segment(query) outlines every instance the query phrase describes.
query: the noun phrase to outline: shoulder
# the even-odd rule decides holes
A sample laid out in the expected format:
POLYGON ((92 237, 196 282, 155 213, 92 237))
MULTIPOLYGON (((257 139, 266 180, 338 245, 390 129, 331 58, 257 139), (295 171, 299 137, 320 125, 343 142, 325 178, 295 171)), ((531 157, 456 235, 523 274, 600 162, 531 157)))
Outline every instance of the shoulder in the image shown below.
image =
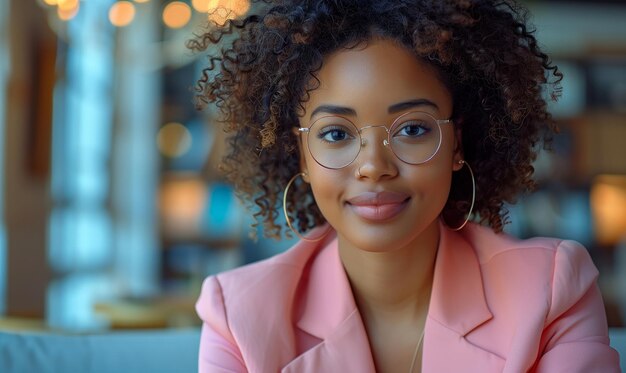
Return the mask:
POLYGON ((538 237, 527 239, 519 239, 504 233, 496 233, 489 228, 472 224, 462 234, 474 249, 481 265, 485 265, 495 261, 510 259, 516 260, 520 258, 525 258, 529 260, 516 262, 518 266, 539 264, 535 261, 544 261, 561 270, 569 271, 573 268, 579 268, 590 270, 595 276, 597 272, 585 247, 576 241, 545 237, 538 237))
POLYGON ((617 371, 618 354, 610 348, 604 307, 599 289, 596 283, 598 273, 586 249, 575 241, 550 238, 517 239, 503 234, 496 234, 490 229, 472 225, 458 233, 473 249, 476 254, 486 305, 491 315, 489 321, 472 332, 471 338, 475 344, 504 357, 511 366, 519 364, 517 371, 525 371, 534 363, 533 371, 542 372, 563 371, 561 370, 593 372, 617 371))
POLYGON ((244 266, 209 277, 204 280, 201 292, 196 305, 197 314, 206 322, 217 315, 222 315, 232 321, 238 318, 238 313, 242 313, 241 317, 249 319, 250 311, 259 316, 267 313, 269 318, 287 317, 297 289, 309 265, 327 245, 327 239, 319 243, 305 242, 301 241, 286 251, 268 259, 244 266))
POLYGON ((488 228, 472 225, 463 235, 474 249, 479 261, 485 287, 491 289, 497 288, 501 290, 496 292, 500 298, 512 297, 518 302, 531 304, 537 302, 549 306, 548 319, 560 314, 573 305, 591 289, 596 287, 598 272, 586 248, 576 241, 542 237, 527 239, 518 239, 505 234, 497 234, 488 228))

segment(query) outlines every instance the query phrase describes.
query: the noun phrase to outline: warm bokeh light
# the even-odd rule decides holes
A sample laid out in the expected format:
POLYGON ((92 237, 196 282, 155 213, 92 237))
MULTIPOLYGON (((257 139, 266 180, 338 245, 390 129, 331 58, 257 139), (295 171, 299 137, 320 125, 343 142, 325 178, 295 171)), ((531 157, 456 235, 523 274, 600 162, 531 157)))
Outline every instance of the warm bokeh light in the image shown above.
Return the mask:
POLYGON ((192 142, 192 137, 188 129, 183 125, 179 123, 168 123, 159 130, 157 137, 157 145, 161 153, 165 156, 173 158, 178 157, 186 153, 190 149, 192 142))
POLYGON ((250 1, 248 0, 221 0, 221 3, 225 3, 225 7, 226 7, 232 10, 237 16, 241 16, 245 14, 249 10, 250 6, 250 1))
POLYGON ((139 3, 146 3, 150 1, 151 0, 134 0, 134 2, 139 3))
POLYGON ((598 242, 604 245, 614 245, 626 239, 626 175, 602 175, 595 178, 591 188, 591 208, 593 216, 595 236, 598 242))
POLYGON ((218 25, 224 25, 228 20, 235 19, 237 15, 233 12, 224 8, 217 8, 219 9, 214 9, 210 10, 209 15, 209 19, 218 25))
POLYGON ((79 0, 58 0, 57 3, 58 8, 64 11, 70 11, 78 8, 79 6, 79 0))
POLYGON ((64 9, 60 7, 57 8, 57 14, 59 18, 63 21, 68 21, 75 17, 78 13, 79 9, 79 3, 77 2, 75 7, 73 8, 68 9, 64 9))
POLYGON ((250 9, 250 0, 209 0, 208 8, 209 18, 211 20, 219 25, 225 24, 227 20, 234 19, 243 15, 250 9))
POLYGON ((135 9, 134 4, 129 1, 119 1, 112 5, 109 11, 109 19, 112 24, 118 27, 123 27, 129 25, 133 21, 135 14, 135 9))
POLYGON ((43 0, 43 1, 45 4, 53 6, 58 4, 58 0, 43 0))
POLYGON ((166 6, 163 11, 163 20, 166 25, 170 28, 175 28, 173 29, 184 27, 188 23, 191 18, 191 8, 187 4, 180 1, 173 1, 166 6))
POLYGON ((210 4, 215 1, 209 0, 192 0, 192 5, 195 10, 199 12, 207 13, 208 12, 210 8, 210 4))
POLYGON ((199 177, 189 176, 188 178, 182 177, 174 178, 170 180, 166 179, 161 182, 159 198, 160 213, 164 230, 171 236, 182 235, 188 235, 197 232, 201 218, 202 213, 206 203, 207 188, 205 184, 199 177))

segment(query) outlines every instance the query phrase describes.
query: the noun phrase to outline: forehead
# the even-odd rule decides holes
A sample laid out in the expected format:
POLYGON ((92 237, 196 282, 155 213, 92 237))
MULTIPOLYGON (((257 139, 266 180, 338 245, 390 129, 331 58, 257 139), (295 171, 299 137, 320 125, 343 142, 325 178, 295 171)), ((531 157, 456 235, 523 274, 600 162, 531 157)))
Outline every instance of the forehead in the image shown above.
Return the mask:
POLYGON ((452 105, 450 93, 439 77, 435 68, 419 59, 410 51, 394 42, 385 39, 371 41, 364 45, 351 49, 343 49, 330 54, 324 59, 322 67, 317 74, 320 83, 318 88, 311 92, 310 100, 304 106, 309 115, 316 106, 330 104, 353 108, 359 116, 373 110, 386 112, 388 107, 399 102, 417 99, 427 99, 436 103, 439 109, 437 114, 450 115, 452 105))

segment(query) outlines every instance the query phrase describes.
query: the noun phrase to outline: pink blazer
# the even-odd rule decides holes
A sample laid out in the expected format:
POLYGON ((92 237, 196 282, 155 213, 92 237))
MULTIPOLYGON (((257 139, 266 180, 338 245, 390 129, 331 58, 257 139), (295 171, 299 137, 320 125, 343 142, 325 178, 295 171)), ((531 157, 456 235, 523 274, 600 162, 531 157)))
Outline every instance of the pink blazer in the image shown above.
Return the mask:
MULTIPOLYGON (((424 373, 488 372, 604 373, 619 372, 619 355, 609 345, 605 311, 596 282, 597 272, 586 250, 576 242, 544 238, 517 240, 505 235, 497 235, 487 228, 471 224, 459 232, 454 232, 442 226, 430 305, 426 323, 422 367, 424 373)), ((203 323, 199 357, 199 372, 295 372, 366 373, 375 371, 367 336, 338 253, 337 242, 334 236, 319 243, 301 242, 286 252, 264 261, 207 278, 196 306, 203 323)))

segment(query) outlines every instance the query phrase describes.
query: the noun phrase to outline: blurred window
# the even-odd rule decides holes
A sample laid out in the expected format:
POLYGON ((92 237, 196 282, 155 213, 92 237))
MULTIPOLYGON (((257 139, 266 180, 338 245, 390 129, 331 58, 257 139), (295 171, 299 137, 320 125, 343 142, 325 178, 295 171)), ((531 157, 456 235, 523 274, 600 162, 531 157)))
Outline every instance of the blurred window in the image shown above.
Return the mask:
POLYGON ((59 79, 55 85, 54 101, 52 167, 51 189, 53 205, 50 221, 49 262, 56 275, 48 290, 48 322, 51 326, 71 330, 91 330, 107 327, 110 321, 96 311, 103 302, 123 297, 143 298, 158 292, 159 256, 156 210, 156 187, 158 179, 158 158, 155 149, 157 124, 159 119, 160 89, 159 71, 152 68, 150 53, 143 53, 158 36, 158 18, 149 13, 159 9, 159 4, 144 4, 145 17, 138 17, 127 27, 117 28, 102 19, 112 5, 110 0, 83 1, 77 15, 67 23, 67 37, 59 45, 57 65, 59 79))
POLYGON ((67 23, 68 43, 59 42, 57 68, 60 77, 55 86, 54 101, 51 192, 53 205, 50 220, 50 229, 48 254, 50 266, 56 275, 48 290, 47 315, 49 324, 54 327, 69 329, 91 329, 104 326, 93 313, 94 304, 98 299, 111 295, 102 292, 113 292, 112 286, 102 286, 107 278, 113 258, 113 246, 112 217, 108 208, 110 176, 109 165, 113 119, 113 108, 114 28, 99 22, 100 15, 106 12, 110 1, 102 0, 84 2, 77 16, 67 23))
POLYGON ((3 168, 4 162, 3 158, 4 154, 4 133, 6 113, 5 112, 7 83, 9 74, 10 64, 9 52, 8 27, 9 1, 1 0, 0 3, 0 315, 4 314, 6 303, 6 277, 7 272, 6 265, 6 248, 4 218, 4 205, 3 201, 4 193, 4 172, 3 168))
POLYGON ((157 133, 161 111, 161 71, 159 67, 160 55, 158 46, 161 30, 158 14, 162 8, 161 2, 144 2, 131 24, 117 29, 115 71, 115 91, 113 105, 115 109, 115 125, 113 131, 113 151, 111 155, 111 207, 114 213, 115 274, 120 286, 120 295, 127 298, 142 299, 159 293, 160 257, 157 208, 157 186, 159 178, 159 160, 157 150, 157 133))

